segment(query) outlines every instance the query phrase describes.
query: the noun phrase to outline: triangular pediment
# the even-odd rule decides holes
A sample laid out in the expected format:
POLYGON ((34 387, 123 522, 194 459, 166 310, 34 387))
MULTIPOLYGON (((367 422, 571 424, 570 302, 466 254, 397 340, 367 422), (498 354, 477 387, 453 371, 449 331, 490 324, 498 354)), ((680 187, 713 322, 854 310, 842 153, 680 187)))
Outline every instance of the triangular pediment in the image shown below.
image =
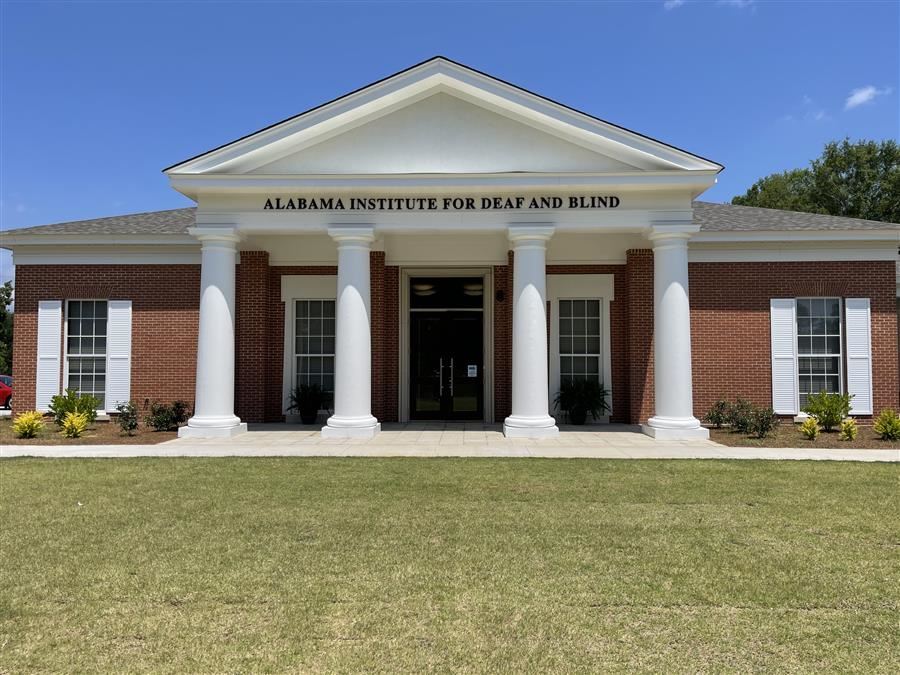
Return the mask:
POLYGON ((331 102, 167 169, 170 176, 185 175, 462 174, 530 172, 545 173, 612 173, 678 170, 719 171, 721 165, 569 108, 441 57, 437 57, 331 102))

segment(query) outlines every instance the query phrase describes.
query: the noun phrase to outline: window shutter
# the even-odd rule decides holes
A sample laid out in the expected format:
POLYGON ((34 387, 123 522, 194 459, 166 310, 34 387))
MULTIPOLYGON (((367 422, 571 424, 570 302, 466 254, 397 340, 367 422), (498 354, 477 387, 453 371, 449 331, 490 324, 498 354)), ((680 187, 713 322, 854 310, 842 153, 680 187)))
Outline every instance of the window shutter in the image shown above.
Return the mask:
POLYGON ((109 300, 108 305, 107 343, 106 406, 107 411, 114 411, 118 404, 126 402, 130 399, 132 304, 131 300, 109 300))
POLYGON ((796 342, 796 300, 792 299, 770 299, 772 370, 772 404, 775 414, 796 415, 799 411, 799 401, 796 342))
POLYGON ((870 298, 846 298, 845 303, 847 362, 847 393, 853 394, 850 413, 856 415, 873 415, 870 300, 870 298))
POLYGON ((36 379, 36 394, 35 409, 39 411, 48 411, 52 396, 60 394, 60 380, 62 325, 62 301, 58 300, 39 301, 38 310, 37 358, 36 379))

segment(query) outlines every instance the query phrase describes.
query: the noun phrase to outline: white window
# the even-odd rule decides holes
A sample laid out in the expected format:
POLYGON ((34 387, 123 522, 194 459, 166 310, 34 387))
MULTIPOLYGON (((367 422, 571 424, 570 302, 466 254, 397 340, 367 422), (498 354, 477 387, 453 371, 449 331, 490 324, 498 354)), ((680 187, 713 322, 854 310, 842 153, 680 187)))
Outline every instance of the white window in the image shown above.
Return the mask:
POLYGON ((294 353, 295 361, 296 385, 318 383, 324 391, 332 392, 334 387, 335 319, 335 300, 295 300, 295 348, 294 353))
POLYGON ((107 364, 107 302, 102 300, 68 300, 67 304, 66 321, 66 388, 77 389, 79 393, 96 396, 100 402, 97 409, 105 409, 107 364))
POLYGON ((843 391, 841 298, 797 298, 796 306, 797 361, 799 385, 799 402, 801 410, 806 404, 808 395, 825 391, 831 393, 839 393, 843 391))
POLYGON ((559 336, 560 384, 586 379, 600 380, 602 347, 601 346, 601 299, 559 299, 559 336))

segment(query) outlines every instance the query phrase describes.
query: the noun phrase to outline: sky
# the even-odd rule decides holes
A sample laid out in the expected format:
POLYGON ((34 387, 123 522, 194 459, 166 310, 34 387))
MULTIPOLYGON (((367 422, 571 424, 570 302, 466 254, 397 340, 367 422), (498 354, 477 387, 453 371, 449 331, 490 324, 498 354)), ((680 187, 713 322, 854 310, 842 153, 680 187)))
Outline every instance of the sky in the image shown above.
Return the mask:
MULTIPOLYGON (((439 54, 601 118, 725 164, 718 183, 700 198, 724 203, 767 174, 808 165, 828 141, 845 138, 885 140, 900 137, 900 2, 765 2, 761 0, 609 2, 256 2, 178 1, 15 2, 0 0, 0 231, 41 224, 187 206, 192 202, 169 187, 161 169, 305 110, 439 54)), ((0 280, 12 277, 9 254, 0 255, 0 280)))

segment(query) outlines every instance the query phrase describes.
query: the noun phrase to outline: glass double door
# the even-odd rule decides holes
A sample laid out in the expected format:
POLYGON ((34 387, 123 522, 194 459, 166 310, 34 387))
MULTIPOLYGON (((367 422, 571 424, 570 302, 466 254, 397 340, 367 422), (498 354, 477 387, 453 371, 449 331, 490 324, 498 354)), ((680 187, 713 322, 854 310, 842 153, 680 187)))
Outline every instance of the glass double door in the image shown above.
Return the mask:
POLYGON ((411 311, 410 316, 411 334, 410 377, 410 419, 439 419, 448 420, 483 419, 483 313, 479 311, 446 311, 411 311))

